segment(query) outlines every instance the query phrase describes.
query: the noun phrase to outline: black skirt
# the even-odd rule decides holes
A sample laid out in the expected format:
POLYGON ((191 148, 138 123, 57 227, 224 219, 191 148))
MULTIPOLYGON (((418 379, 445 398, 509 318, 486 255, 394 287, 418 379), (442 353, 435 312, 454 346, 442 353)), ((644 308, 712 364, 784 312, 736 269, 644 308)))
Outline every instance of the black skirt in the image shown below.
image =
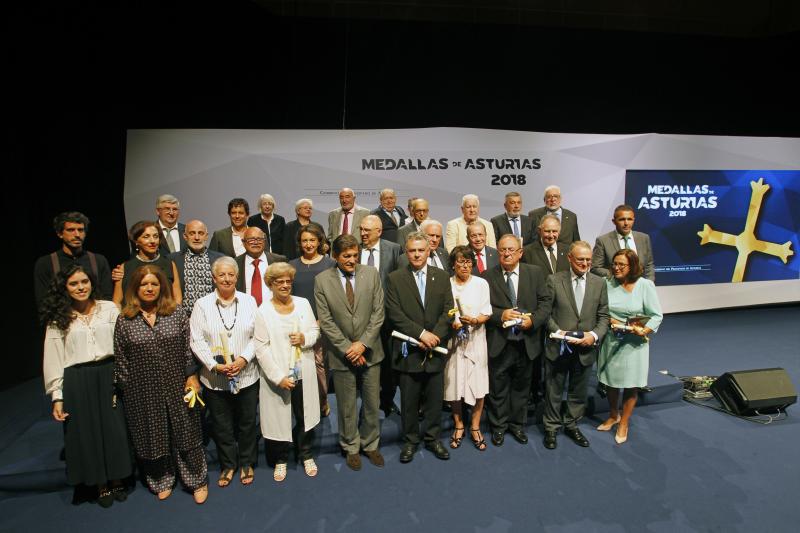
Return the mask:
POLYGON ((132 472, 132 459, 123 407, 120 399, 114 407, 114 390, 113 379, 114 357, 102 361, 82 364, 65 368, 63 386, 64 411, 69 414, 65 422, 65 448, 68 484, 102 485, 111 480, 127 478, 132 472))

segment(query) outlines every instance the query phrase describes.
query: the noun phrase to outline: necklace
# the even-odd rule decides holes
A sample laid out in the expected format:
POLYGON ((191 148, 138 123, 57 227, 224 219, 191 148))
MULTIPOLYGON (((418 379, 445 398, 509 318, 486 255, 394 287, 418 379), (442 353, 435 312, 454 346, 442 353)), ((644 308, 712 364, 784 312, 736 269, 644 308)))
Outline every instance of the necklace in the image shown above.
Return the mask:
POLYGON ((232 330, 235 326, 238 316, 238 298, 235 298, 234 301, 235 312, 233 322, 230 327, 226 323, 221 312, 219 300, 216 301, 215 304, 221 321, 226 331, 229 338, 232 336, 232 330))
POLYGON ((152 263, 160 259, 160 255, 158 252, 153 259, 142 258, 142 257, 138 252, 136 256, 136 258, 145 263, 152 263))

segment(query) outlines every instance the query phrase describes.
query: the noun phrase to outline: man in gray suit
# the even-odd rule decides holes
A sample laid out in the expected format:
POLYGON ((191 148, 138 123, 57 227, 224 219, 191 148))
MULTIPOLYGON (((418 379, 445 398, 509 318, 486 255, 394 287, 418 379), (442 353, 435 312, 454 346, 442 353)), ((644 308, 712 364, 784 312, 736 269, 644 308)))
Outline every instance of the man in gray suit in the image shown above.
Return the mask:
POLYGON ((616 229, 600 236, 596 240, 592 260, 592 273, 602 277, 609 277, 613 255, 622 248, 628 248, 635 251, 643 268, 643 276, 655 283, 655 274, 653 253, 649 235, 632 230, 635 220, 634 209, 628 205, 621 205, 615 208, 614 215, 612 219, 616 229))
POLYGON ((539 237, 524 247, 522 262, 539 266, 544 270, 546 276, 557 272, 569 270, 569 263, 567 257, 569 246, 558 241, 560 233, 560 222, 556 216, 548 214, 543 216, 537 229, 539 237))
POLYGON ((571 245, 568 258, 571 267, 569 271, 552 274, 547 281, 547 293, 551 303, 551 312, 547 328, 548 332, 572 337, 564 341, 547 338, 545 345, 545 361, 546 391, 544 421, 544 446, 549 450, 557 447, 556 437, 558 429, 563 427, 565 434, 581 447, 588 447, 589 443, 578 427, 577 422, 584 415, 587 393, 587 382, 601 342, 609 327, 608 298, 605 280, 589 272, 592 262, 592 253, 590 245, 584 241, 576 241, 571 245), (561 410, 562 398, 567 378, 569 383, 567 390, 567 412, 562 416, 561 410))
POLYGON ((482 222, 473 222, 466 227, 467 237, 470 248, 475 255, 475 259, 472 270, 472 275, 478 275, 489 269, 499 264, 499 257, 496 249, 486 245, 486 233, 485 228, 482 222))
POLYGON ((401 247, 401 254, 404 253, 405 240, 409 234, 420 230, 420 224, 429 217, 429 205, 428 201, 422 198, 417 198, 411 203, 410 212, 412 217, 411 221, 399 228, 397 235, 397 242, 401 247))
POLYGON ((515 191, 506 193, 504 201, 505 213, 496 216, 491 219, 495 236, 498 238, 506 234, 512 234, 523 239, 523 245, 530 243, 535 239, 535 227, 529 216, 522 214, 522 198, 520 193, 515 191))
POLYGON ((335 209, 328 214, 328 233, 327 237, 330 243, 340 235, 344 234, 357 235, 361 220, 371 212, 368 209, 360 207, 355 204, 355 194, 352 189, 345 187, 340 190, 339 195, 340 207, 335 209))
POLYGON ((199 220, 193 220, 186 223, 183 239, 188 245, 188 251, 176 251, 168 256, 175 263, 178 273, 183 298, 182 302, 187 314, 191 315, 194 303, 199 299, 214 290, 212 267, 214 261, 225 255, 205 248, 208 237, 206 224, 199 220))
POLYGON ((549 185, 544 192, 544 206, 530 211, 529 215, 532 221, 533 226, 538 226, 542 217, 546 214, 552 214, 558 217, 561 224, 561 228, 559 236, 559 241, 568 247, 571 243, 580 239, 577 216, 574 212, 562 207, 562 200, 561 191, 559 187, 555 185, 549 185))
POLYGON ((378 448, 380 435, 379 414, 380 363, 385 357, 379 333, 384 320, 384 294, 376 268, 358 264, 360 252, 358 240, 351 235, 341 235, 333 241, 332 254, 338 266, 322 272, 315 278, 314 294, 320 326, 326 340, 329 367, 332 373, 337 397, 339 440, 349 468, 357 471, 361 469, 360 450, 364 453, 372 464, 379 467, 384 466, 384 459, 378 448), (361 385, 362 413, 360 424, 357 402, 357 390, 359 381, 361 385))

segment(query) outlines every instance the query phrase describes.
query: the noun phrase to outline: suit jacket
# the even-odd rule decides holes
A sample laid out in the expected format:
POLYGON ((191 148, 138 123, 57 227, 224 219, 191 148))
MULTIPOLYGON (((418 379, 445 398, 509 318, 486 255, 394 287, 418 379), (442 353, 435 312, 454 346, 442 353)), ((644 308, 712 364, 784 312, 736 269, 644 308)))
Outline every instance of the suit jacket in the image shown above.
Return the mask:
MULTIPOLYGON (((616 230, 602 235, 597 238, 593 251, 591 272, 602 277, 609 277, 613 255, 621 248, 617 236, 616 230)), ((643 276, 651 281, 655 282, 655 275, 653 253, 649 235, 641 232, 631 231, 637 254, 643 269, 643 276)))
POLYGON ((275 253, 282 253, 284 249, 283 243, 286 224, 284 217, 274 213, 272 219, 268 225, 263 219, 260 212, 248 218, 248 226, 253 227, 258 227, 268 235, 270 240, 266 249, 271 250, 275 253))
MULTIPOLYGON (((389 274, 386 291, 386 314, 392 328, 406 335, 418 339, 423 331, 429 331, 440 338, 440 346, 445 347, 451 331, 450 320, 448 314, 453 307, 453 300, 449 276, 446 272, 434 267, 427 266, 424 305, 420 297, 414 274, 408 265, 389 274)), ((435 352, 429 358, 426 352, 409 344, 407 357, 402 356, 402 341, 393 337, 391 351, 392 367, 400 372, 415 373, 423 372, 432 373, 444 371, 445 357, 435 352)))
MULTIPOLYGON (((185 228, 185 224, 181 223, 177 223, 177 230, 179 234, 179 251, 184 252, 189 249, 188 245, 184 238, 185 228)), ((165 240, 165 237, 162 232, 160 241, 159 250, 160 255, 166 256, 171 254, 168 246, 165 240)), ((156 223, 161 230, 158 220, 156 223)))
MULTIPOLYGON (((182 291, 185 291, 184 271, 185 263, 185 258, 186 252, 182 251, 178 252, 173 252, 167 256, 175 263, 178 272, 180 285, 182 291)), ((215 260, 225 255, 215 251, 208 250, 209 264, 212 266, 215 260)))
MULTIPOLYGON (((297 235, 301 228, 306 226, 301 225, 299 221, 297 219, 287 222, 283 234, 283 247, 282 254, 289 260, 297 258, 301 255, 297 243, 297 235)), ((310 222, 318 225, 322 230, 324 232, 322 225, 312 220, 310 222)), ((273 246, 273 253, 279 253, 280 251, 273 246)))
MULTIPOLYGON (((571 276, 571 270, 551 275, 547 281, 548 296, 552 303, 547 329, 551 333, 559 330, 566 331, 593 331, 598 337, 598 341, 595 345, 588 347, 571 346, 577 352, 582 365, 589 366, 595 362, 599 348, 608 329, 609 324, 608 297, 605 279, 590 273, 586 274, 586 284, 582 306, 581 310, 577 310, 571 276)), ((553 362, 559 357, 561 341, 546 339, 545 356, 553 362)))
POLYGON ((418 231, 418 227, 413 217, 409 222, 398 229, 397 234, 396 242, 401 246, 401 254, 405 254, 405 240, 408 235, 413 232, 418 231))
MULTIPOLYGON (((543 270, 546 276, 552 275, 550 263, 550 260, 542 246, 541 241, 537 238, 533 243, 524 246, 522 262, 538 266, 543 270)), ((567 257, 569 246, 557 241, 555 246, 556 260, 556 272, 568 270, 571 268, 567 257)))
MULTIPOLYGON (((580 236, 578 226, 577 215, 573 212, 562 207, 561 226, 558 242, 565 244, 568 247, 572 242, 580 240, 580 236)), ((535 234, 538 236, 537 228, 541 219, 547 212, 547 208, 543 206, 530 211, 529 213, 535 234)))
MULTIPOLYGON (((466 235, 466 230, 467 224, 462 216, 447 222, 444 238, 444 245, 448 253, 457 245, 469 245, 466 235)), ((486 245, 495 248, 497 245, 493 225, 488 221, 479 217, 477 221, 483 223, 486 230, 486 245)))
MULTIPOLYGON (((340 228, 342 216, 342 208, 340 207, 330 212, 328 216, 328 231, 327 236, 329 241, 332 243, 334 239, 340 235, 340 228)), ((356 205, 353 210, 352 223, 349 229, 351 234, 355 236, 359 236, 359 228, 361 220, 371 212, 368 209, 360 207, 356 205)))
MULTIPOLYGON (((534 241, 538 236, 534 226, 530 217, 526 215, 520 215, 520 234, 523 239, 523 245, 534 241)), ((503 213, 492 218, 491 221, 496 239, 506 234, 513 234, 513 232, 506 213, 503 213)))
MULTIPOLYGON (((499 265, 499 255, 496 249, 488 246, 484 246, 485 264, 485 271, 499 265)), ((479 275, 480 274, 478 270, 477 260, 473 263, 472 274, 475 275, 479 275)))
POLYGON ((379 206, 370 213, 378 216, 381 220, 383 228, 381 238, 392 242, 396 242, 399 228, 406 224, 408 217, 404 210, 400 206, 396 206, 400 221, 399 224, 395 223, 394 219, 385 212, 383 208, 379 206))
MULTIPOLYGON (((246 253, 235 258, 236 261, 239 268, 239 274, 237 279, 236 290, 246 293, 245 266, 245 260, 251 256, 246 253)), ((268 264, 269 266, 275 262, 287 262, 287 258, 282 255, 265 252, 268 264)), ((258 265, 262 273, 265 271, 265 267, 258 265)))
MULTIPOLYGON (((541 327, 546 323, 550 313, 550 302, 547 296, 544 272, 537 266, 520 263, 517 291, 517 307, 523 311, 532 313, 533 327, 522 332, 527 355, 532 360, 541 353, 542 345, 541 327)), ((507 337, 508 331, 502 327, 502 312, 512 307, 511 296, 508 290, 505 275, 500 265, 485 271, 481 276, 489 282, 492 314, 487 324, 487 340, 489 357, 495 357, 504 351, 508 341, 507 337)))
POLYGON ((360 341, 368 348, 364 355, 368 366, 372 366, 383 361, 384 355, 380 334, 384 318, 384 292, 376 268, 358 264, 355 271, 354 307, 349 305, 341 280, 338 267, 328 269, 315 276, 314 293, 318 318, 328 346, 328 364, 332 370, 345 370, 354 368, 345 358, 346 351, 354 341, 360 341))
POLYGON ((208 249, 221 253, 230 257, 235 258, 236 254, 233 243, 233 234, 232 229, 229 225, 228 227, 215 231, 209 244, 208 249))
MULTIPOLYGON (((434 252, 441 262, 445 271, 449 274, 451 271, 451 266, 449 262, 449 256, 445 250, 441 248, 437 248, 434 252)), ((406 254, 402 254, 398 260, 398 268, 404 268, 409 266, 409 262, 408 258, 406 254)))
POLYGON ((398 264, 400 257, 400 246, 393 242, 388 241, 382 238, 379 243, 380 247, 379 267, 380 281, 385 290, 388 274, 392 272, 398 268, 398 264))

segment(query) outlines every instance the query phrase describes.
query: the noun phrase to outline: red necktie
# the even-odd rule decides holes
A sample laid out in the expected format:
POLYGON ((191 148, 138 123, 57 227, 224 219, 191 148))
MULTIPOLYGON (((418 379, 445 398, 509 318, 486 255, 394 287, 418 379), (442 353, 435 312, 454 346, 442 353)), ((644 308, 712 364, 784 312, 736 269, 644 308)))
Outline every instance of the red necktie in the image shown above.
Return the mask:
POLYGON ((261 259, 254 259, 252 263, 254 267, 253 274, 251 281, 251 294, 255 299, 259 307, 262 302, 262 296, 261 277, 258 265, 261 259))
POLYGON ((349 230, 348 217, 349 211, 343 211, 343 215, 344 219, 342 229, 342 234, 345 235, 345 234, 349 234, 349 230))
POLYGON ((485 266, 482 259, 481 255, 482 255, 479 251, 477 254, 476 252, 477 261, 477 265, 479 273, 481 273, 485 270, 485 266))

